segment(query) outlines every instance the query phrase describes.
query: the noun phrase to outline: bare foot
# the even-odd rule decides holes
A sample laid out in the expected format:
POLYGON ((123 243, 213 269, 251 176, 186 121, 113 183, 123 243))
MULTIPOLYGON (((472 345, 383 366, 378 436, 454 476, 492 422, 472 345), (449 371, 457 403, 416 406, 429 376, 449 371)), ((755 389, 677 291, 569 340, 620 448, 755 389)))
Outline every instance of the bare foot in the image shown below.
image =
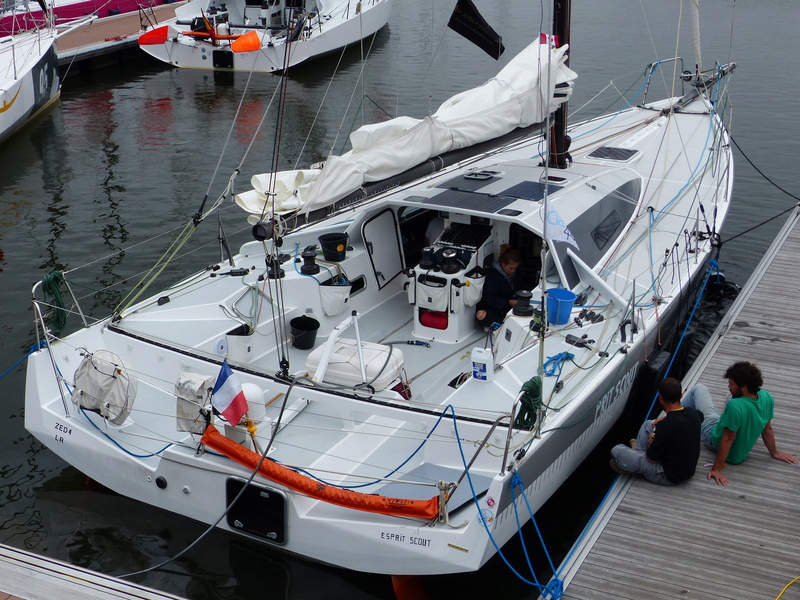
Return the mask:
POLYGON ((476 313, 476 319, 480 321, 481 321, 485 318, 487 314, 485 310, 478 310, 476 313))

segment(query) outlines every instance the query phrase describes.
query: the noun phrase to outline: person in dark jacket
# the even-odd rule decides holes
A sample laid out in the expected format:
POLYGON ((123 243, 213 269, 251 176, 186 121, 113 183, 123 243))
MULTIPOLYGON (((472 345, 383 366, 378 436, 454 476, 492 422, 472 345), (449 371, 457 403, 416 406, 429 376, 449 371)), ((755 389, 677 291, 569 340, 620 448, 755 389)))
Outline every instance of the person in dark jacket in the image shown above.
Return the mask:
POLYGON ((502 244, 499 259, 487 273, 481 298, 477 305, 476 318, 483 327, 491 327, 494 322, 501 323, 510 309, 517 303, 515 296, 516 291, 523 289, 524 284, 518 272, 521 261, 519 253, 507 244, 502 244))
POLYGON ((611 449, 611 469, 619 473, 632 475, 640 474, 650 482, 660 485, 674 485, 691 478, 695 473, 700 453, 699 439, 703 414, 694 408, 681 405, 681 383, 675 379, 667 378, 660 382, 658 388, 658 400, 667 415, 658 419, 645 421, 640 430, 636 441, 630 443, 636 447, 620 444, 611 449))

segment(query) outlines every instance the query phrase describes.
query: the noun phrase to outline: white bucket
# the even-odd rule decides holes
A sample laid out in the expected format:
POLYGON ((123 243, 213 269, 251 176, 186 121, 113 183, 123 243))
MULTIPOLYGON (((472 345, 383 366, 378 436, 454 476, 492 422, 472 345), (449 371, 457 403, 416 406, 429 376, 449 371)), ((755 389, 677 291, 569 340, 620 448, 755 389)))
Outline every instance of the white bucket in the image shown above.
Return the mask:
POLYGON ((492 350, 484 348, 473 348, 471 355, 472 365, 472 377, 479 381, 489 382, 493 379, 494 369, 494 363, 492 350))

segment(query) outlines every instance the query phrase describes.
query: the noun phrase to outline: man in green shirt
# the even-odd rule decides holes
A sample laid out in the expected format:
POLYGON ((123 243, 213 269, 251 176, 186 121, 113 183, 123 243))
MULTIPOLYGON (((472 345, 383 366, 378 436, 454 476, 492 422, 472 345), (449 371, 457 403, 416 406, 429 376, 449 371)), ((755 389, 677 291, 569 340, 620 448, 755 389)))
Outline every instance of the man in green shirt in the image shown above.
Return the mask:
POLYGON ((714 479, 719 485, 726 485, 730 482, 722 472, 726 463, 738 464, 746 458, 760 435, 771 457, 789 463, 798 463, 798 459, 787 452, 778 451, 771 423, 774 413, 774 399, 768 391, 761 389, 763 379, 760 370, 752 363, 741 361, 730 366, 725 373, 731 396, 721 415, 715 408, 708 389, 702 384, 695 385, 681 401, 682 405, 695 408, 704 414, 701 432, 702 439, 718 455, 706 479, 714 479))

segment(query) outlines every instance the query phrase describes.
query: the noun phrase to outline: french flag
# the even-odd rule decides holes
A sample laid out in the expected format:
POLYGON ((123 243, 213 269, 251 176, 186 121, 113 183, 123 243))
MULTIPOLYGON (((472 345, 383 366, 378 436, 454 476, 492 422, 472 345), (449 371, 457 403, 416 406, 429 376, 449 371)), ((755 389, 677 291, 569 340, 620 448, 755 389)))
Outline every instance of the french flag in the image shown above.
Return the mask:
POLYGON ((238 424, 243 415, 247 412, 248 408, 247 402, 240 383, 238 379, 232 371, 226 360, 224 360, 212 393, 212 406, 219 413, 232 425, 238 424))

